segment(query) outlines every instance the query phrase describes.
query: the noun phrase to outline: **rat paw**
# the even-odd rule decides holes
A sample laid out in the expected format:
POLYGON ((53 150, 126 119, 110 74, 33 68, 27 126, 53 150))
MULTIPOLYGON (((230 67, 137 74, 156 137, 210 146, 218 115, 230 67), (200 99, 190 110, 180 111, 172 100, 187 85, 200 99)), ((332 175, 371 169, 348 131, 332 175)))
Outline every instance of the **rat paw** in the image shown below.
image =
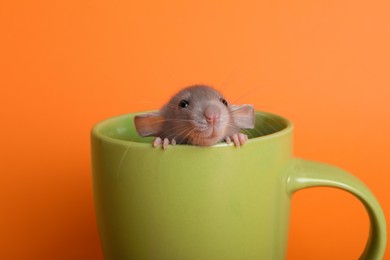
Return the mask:
POLYGON ((154 141, 153 143, 153 147, 158 147, 156 146, 162 145, 162 147, 164 150, 167 149, 167 148, 169 144, 176 145, 176 140, 174 138, 171 140, 170 140, 167 138, 161 139, 163 138, 157 137, 154 141))
POLYGON ((248 139, 248 136, 242 133, 237 133, 239 134, 234 134, 225 138, 226 143, 229 144, 233 142, 236 147, 238 147, 244 145, 248 139))

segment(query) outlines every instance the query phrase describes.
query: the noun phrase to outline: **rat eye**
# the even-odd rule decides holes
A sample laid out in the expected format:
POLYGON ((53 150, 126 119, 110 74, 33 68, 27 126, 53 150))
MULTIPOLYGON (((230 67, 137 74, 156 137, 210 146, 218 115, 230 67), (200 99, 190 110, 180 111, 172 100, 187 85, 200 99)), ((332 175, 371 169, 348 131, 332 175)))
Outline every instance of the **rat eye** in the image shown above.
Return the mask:
POLYGON ((182 109, 183 108, 187 108, 189 106, 189 102, 186 100, 181 100, 178 105, 180 109, 181 108, 182 109))
POLYGON ((220 101, 226 106, 228 106, 228 102, 223 98, 220 98, 220 101))

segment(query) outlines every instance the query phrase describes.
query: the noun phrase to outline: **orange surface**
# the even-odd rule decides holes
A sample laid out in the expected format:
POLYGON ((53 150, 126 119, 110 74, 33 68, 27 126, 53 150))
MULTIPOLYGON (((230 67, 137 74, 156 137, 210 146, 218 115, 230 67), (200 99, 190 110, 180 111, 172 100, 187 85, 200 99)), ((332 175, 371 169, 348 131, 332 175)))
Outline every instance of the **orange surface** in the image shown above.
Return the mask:
MULTIPOLYGON (((348 170, 367 184, 378 198, 387 216, 390 212, 390 104, 390 2, 333 0, 306 1, 210 1, 1 1, 0 6, 0 87, 1 122, 0 259, 102 259, 93 208, 89 154, 89 130, 94 123, 114 115, 160 107, 177 89, 192 83, 208 83, 222 90, 230 101, 254 104, 258 109, 278 113, 292 119, 295 124, 295 155, 335 164, 348 170)), ((288 259, 356 259, 363 250, 368 233, 368 219, 362 205, 350 195, 338 190, 322 188, 298 192, 293 199, 288 259)), ((390 253, 388 249, 385 259, 390 259, 390 253)))

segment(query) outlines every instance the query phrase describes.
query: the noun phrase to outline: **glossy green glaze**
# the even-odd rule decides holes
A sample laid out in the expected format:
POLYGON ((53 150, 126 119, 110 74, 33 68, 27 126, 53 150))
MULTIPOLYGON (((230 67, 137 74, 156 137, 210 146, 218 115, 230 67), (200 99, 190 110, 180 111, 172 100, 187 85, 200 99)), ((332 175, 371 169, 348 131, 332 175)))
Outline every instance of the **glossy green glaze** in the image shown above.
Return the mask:
POLYGON ((291 195, 296 191, 307 187, 320 186, 332 186, 347 190, 356 196, 365 204, 371 220, 371 237, 364 255, 370 260, 380 259, 384 252, 386 241, 386 224, 381 208, 369 190, 358 180, 338 169, 325 165, 292 158, 292 137, 293 127, 289 121, 273 114, 256 112, 256 128, 248 134, 253 137, 242 147, 237 148, 231 145, 219 144, 212 147, 201 147, 186 145, 171 146, 166 150, 151 147, 151 138, 142 138, 137 135, 133 123, 134 113, 109 119, 96 125, 92 130, 91 143, 94 194, 96 213, 102 247, 105 259, 205 259, 285 259, 287 241, 291 195))

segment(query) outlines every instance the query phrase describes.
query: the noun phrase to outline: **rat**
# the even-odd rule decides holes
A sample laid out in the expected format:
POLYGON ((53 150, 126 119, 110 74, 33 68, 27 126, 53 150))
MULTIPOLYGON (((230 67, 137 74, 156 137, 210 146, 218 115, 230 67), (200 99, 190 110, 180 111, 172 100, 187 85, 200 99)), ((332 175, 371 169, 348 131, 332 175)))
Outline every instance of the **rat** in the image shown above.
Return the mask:
POLYGON ((157 147, 162 144, 163 149, 167 149, 169 144, 188 144, 200 146, 211 146, 219 142, 224 141, 229 144, 233 142, 236 147, 244 145, 248 139, 248 136, 240 132, 243 129, 253 129, 255 122, 254 109, 252 105, 235 105, 229 104, 220 92, 210 86, 204 85, 194 85, 183 89, 171 98, 168 103, 157 112, 146 113, 135 116, 134 121, 137 132, 141 136, 155 136, 153 143, 153 147, 157 147))

